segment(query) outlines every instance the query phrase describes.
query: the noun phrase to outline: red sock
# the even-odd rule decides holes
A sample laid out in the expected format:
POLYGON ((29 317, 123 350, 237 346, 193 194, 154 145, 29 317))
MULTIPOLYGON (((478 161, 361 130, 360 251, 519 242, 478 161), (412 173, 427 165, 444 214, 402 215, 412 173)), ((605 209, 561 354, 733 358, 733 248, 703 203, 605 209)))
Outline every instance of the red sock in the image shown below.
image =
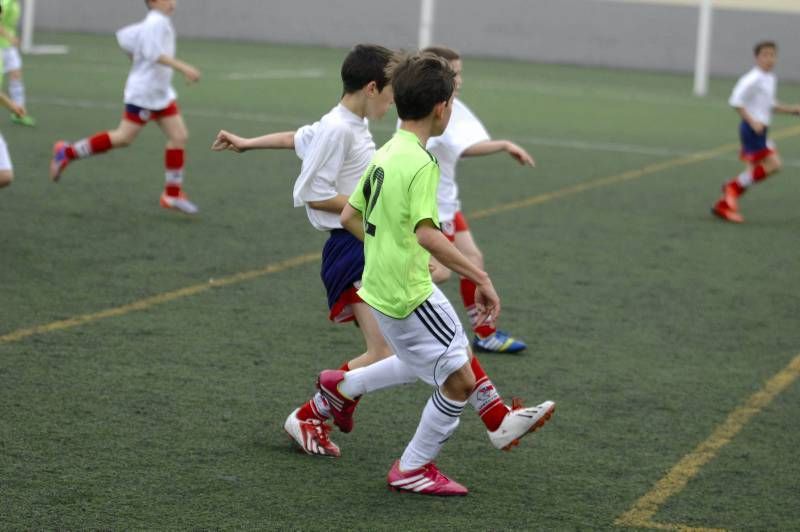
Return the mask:
POLYGON ((172 149, 168 148, 165 152, 165 165, 166 183, 165 188, 167 196, 176 197, 180 195, 183 176, 184 161, 185 157, 183 149, 172 149))
POLYGON ((475 303, 475 295, 476 285, 470 280, 466 278, 461 278, 460 285, 460 290, 463 303, 469 317, 474 332, 483 338, 487 337, 494 333, 496 329, 488 325, 477 325, 477 309, 475 303))
POLYGON ((321 415, 316 408, 313 397, 301 406, 296 415, 299 420, 304 421, 310 419, 317 419, 324 422, 327 418, 321 415))
POLYGON ((737 197, 741 196, 746 190, 739 182, 737 177, 726 183, 726 188, 730 188, 734 192, 737 197))
POLYGON ((110 136, 107 131, 103 131, 85 139, 80 140, 66 147, 65 154, 70 161, 78 158, 83 158, 102 153, 113 148, 110 136))
POLYGON ((496 431, 509 410, 503 401, 492 382, 488 377, 478 361, 477 357, 473 356, 471 363, 471 367, 476 379, 476 385, 469 399, 469 401, 478 411, 480 417, 486 427, 490 431, 496 431))
POLYGON ((762 164, 754 166, 752 174, 754 182, 760 182, 767 178, 767 174, 762 164))

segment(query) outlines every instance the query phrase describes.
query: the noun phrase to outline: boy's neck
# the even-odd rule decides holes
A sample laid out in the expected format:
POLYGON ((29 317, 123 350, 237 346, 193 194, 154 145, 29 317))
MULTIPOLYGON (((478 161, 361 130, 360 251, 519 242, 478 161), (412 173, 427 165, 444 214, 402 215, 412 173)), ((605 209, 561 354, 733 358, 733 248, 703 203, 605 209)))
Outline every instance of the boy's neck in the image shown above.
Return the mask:
POLYGON ((341 100, 341 104, 350 111, 363 119, 367 113, 367 101, 366 96, 361 90, 353 93, 346 93, 341 100))
POLYGON ((410 132, 417 136, 421 145, 426 147, 428 139, 432 136, 433 120, 429 117, 421 120, 402 120, 399 129, 410 132))

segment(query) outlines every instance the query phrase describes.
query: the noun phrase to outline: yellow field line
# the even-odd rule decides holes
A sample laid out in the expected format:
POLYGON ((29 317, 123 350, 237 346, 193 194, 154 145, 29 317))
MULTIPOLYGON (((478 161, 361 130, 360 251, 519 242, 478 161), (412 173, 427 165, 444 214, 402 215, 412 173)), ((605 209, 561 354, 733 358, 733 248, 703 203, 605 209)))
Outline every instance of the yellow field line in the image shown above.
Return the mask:
MULTIPOLYGON (((0 344, 15 342, 34 335, 68 329, 107 318, 120 316, 135 311, 143 310, 161 304, 207 291, 212 288, 237 283, 282 271, 320 259, 320 253, 310 253, 272 264, 260 269, 239 273, 207 283, 193 285, 147 298, 125 305, 93 313, 81 315, 47 324, 17 330, 0 336, 0 344)), ((736 148, 738 144, 726 144, 716 148, 649 165, 612 176, 596 179, 547 193, 537 195, 521 200, 474 212, 467 215, 468 219, 476 220, 512 210, 528 207, 594 189, 635 179, 671 168, 687 165, 708 160, 736 148)), ((775 140, 800 134, 800 126, 780 130, 772 135, 775 140)))
POLYGON ((211 289, 241 282, 290 269, 320 259, 320 253, 310 253, 265 266, 259 269, 242 272, 218 279, 213 279, 206 283, 198 284, 167 292, 133 302, 122 306, 104 310, 95 313, 85 314, 35 327, 20 329, 0 336, 0 344, 15 342, 34 335, 67 329, 104 319, 124 315, 134 311, 144 310, 154 306, 201 293, 211 289))
POLYGON ((655 484, 651 490, 637 501, 631 509, 621 515, 614 523, 619 526, 681 530, 689 528, 678 525, 654 523, 651 519, 669 498, 683 490, 688 483, 706 463, 715 458, 721 448, 729 443, 751 419, 768 405, 782 392, 800 377, 800 353, 789 364, 770 379, 763 388, 754 394, 741 406, 731 413, 723 423, 716 428, 708 438, 682 459, 660 480, 655 484))

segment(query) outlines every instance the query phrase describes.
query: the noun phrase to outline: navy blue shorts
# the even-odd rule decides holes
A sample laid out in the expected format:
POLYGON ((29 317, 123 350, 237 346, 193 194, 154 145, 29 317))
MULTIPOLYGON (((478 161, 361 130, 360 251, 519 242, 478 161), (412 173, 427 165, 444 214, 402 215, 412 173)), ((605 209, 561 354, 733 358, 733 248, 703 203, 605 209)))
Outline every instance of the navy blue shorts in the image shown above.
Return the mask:
POLYGON ((760 134, 756 133, 748 123, 743 120, 740 124, 739 129, 739 133, 741 144, 740 158, 746 162, 756 163, 764 159, 775 152, 767 138, 768 128, 765 127, 764 131, 760 134))
POLYGON ((354 319, 351 305, 361 301, 356 292, 356 284, 360 283, 364 268, 364 252, 363 243, 345 229, 335 229, 330 232, 330 238, 326 241, 322 254, 321 277, 327 291, 328 305, 330 310, 329 319, 336 322, 345 322, 354 319))

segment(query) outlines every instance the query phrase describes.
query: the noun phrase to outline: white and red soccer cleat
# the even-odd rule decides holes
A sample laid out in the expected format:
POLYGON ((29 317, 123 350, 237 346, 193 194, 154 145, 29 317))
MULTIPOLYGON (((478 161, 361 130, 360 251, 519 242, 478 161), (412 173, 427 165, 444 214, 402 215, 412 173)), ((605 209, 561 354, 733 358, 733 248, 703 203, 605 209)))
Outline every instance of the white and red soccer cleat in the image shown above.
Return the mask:
POLYGON ((323 370, 320 374, 317 380, 317 387, 322 395, 326 400, 329 406, 334 422, 342 432, 347 433, 351 432, 354 424, 353 417, 354 411, 358 403, 358 399, 354 400, 346 397, 339 392, 338 385, 344 378, 345 372, 341 370, 323 370))
POLYGON ((737 209, 731 206, 725 198, 721 198, 711 209, 712 214, 724 220, 734 223, 743 223, 744 219, 737 209))
POLYGON ((512 402, 512 407, 506 415, 498 428, 494 431, 487 431, 491 443, 498 449, 508 451, 514 446, 519 444, 519 440, 527 434, 533 432, 545 424, 551 417, 555 409, 555 403, 551 401, 546 401, 534 407, 523 407, 521 401, 515 398, 512 402))
POLYGON ((387 476, 387 482, 390 489, 396 491, 438 496, 463 496, 468 494, 468 488, 450 479, 440 472, 433 462, 429 463, 414 471, 404 472, 399 469, 399 460, 394 463, 387 476))
POLYGON ((297 408, 288 416, 284 425, 285 431, 304 452, 310 455, 315 455, 337 457, 341 455, 339 447, 329 439, 330 426, 317 419, 301 420, 296 416, 300 408, 297 408))
POLYGON ((60 178, 61 174, 70 162, 69 158, 67 157, 66 150, 68 144, 64 141, 57 141, 53 147, 53 153, 49 169, 50 179, 54 182, 58 182, 60 178))
POLYGON ((160 206, 167 209, 174 209, 182 212, 186 214, 196 214, 199 210, 195 204, 191 202, 185 194, 181 191, 178 196, 171 196, 164 192, 162 194, 160 198, 160 206))

